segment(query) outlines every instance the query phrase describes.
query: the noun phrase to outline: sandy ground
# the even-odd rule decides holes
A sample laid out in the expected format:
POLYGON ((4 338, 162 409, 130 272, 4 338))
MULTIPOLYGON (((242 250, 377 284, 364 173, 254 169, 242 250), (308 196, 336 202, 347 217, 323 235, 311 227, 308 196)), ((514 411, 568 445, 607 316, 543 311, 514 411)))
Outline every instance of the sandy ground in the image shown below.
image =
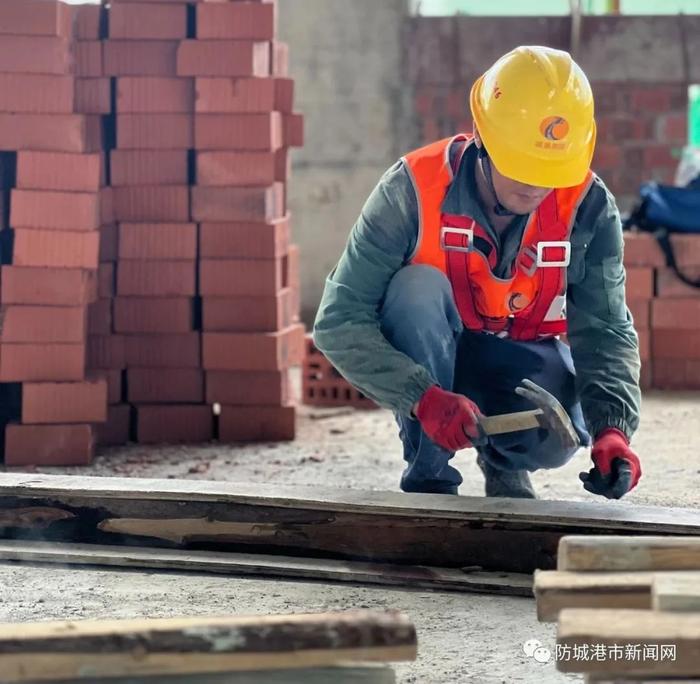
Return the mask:
MULTIPOLYGON (((401 590, 313 583, 244 579, 178 573, 109 571, 0 564, 0 621, 21 621, 41 619, 265 613, 341 609, 353 607, 398 608, 410 614, 419 633, 419 661, 395 666, 401 683, 439 684, 582 681, 556 672, 553 662, 539 663, 523 654, 523 643, 536 638, 554 651, 555 626, 537 624, 533 599, 401 590)), ((401 469, 400 446, 392 416, 384 411, 315 410, 306 408, 301 411, 298 440, 292 444, 227 447, 222 446, 145 448, 136 446, 104 451, 90 469, 41 469, 45 472, 67 472, 106 476, 194 478, 313 486, 318 483, 339 487, 396 490, 401 469)), ((653 394, 645 396, 642 425, 634 443, 642 459, 645 474, 638 488, 624 499, 611 505, 642 504, 700 507, 700 393, 690 394, 653 394)), ((564 469, 536 472, 532 479, 542 499, 590 500, 578 481, 577 472, 589 468, 589 455, 582 450, 564 469)), ((483 481, 471 450, 459 453, 455 460, 465 479, 461 494, 482 495, 483 481)))

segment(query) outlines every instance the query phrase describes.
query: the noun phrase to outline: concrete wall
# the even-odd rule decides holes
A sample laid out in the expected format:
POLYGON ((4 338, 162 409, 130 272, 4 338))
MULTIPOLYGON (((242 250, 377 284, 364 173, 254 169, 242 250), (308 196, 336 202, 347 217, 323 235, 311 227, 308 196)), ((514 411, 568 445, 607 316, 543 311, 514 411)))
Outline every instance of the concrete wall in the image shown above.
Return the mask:
POLYGON ((289 198, 294 239, 301 246, 302 311, 305 322, 310 323, 318 306, 325 278, 336 262, 366 198, 382 173, 404 150, 394 129, 408 111, 412 119, 411 93, 401 76, 401 31, 406 12, 406 0, 279 0, 279 35, 290 47, 291 76, 296 80, 295 107, 305 115, 305 147, 292 153, 293 169, 289 198))

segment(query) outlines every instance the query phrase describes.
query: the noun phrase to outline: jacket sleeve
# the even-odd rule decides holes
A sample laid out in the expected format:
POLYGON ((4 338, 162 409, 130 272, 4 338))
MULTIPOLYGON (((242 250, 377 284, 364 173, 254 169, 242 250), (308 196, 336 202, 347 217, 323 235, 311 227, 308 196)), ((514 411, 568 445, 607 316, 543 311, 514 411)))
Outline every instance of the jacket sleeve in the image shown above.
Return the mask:
POLYGON ((414 191, 402 162, 397 162, 382 177, 365 204, 352 230, 340 260, 327 278, 314 326, 313 335, 315 344, 347 380, 380 405, 409 416, 412 406, 435 381, 428 370, 392 346, 380 331, 379 312, 389 282, 393 276, 407 261, 415 243, 417 234, 417 204, 414 191))
POLYGON ((639 342, 625 298, 625 270, 623 264, 624 245, 620 217, 614 199, 597 177, 594 184, 579 211, 572 235, 572 251, 583 250, 585 255, 581 262, 580 277, 569 283, 567 294, 568 337, 576 371, 576 382, 587 427, 593 438, 607 427, 616 427, 630 437, 638 428, 641 399, 639 384, 640 370, 639 342))

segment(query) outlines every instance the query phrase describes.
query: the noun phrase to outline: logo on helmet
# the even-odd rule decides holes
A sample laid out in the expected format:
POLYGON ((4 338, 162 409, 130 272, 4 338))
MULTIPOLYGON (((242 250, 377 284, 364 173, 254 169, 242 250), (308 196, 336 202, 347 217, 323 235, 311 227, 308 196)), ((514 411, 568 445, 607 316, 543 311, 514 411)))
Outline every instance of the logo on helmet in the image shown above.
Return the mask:
POLYGON ((551 116, 542 120, 540 124, 540 131, 545 139, 555 141, 561 140, 566 137, 569 131, 569 124, 565 118, 558 116, 551 116))

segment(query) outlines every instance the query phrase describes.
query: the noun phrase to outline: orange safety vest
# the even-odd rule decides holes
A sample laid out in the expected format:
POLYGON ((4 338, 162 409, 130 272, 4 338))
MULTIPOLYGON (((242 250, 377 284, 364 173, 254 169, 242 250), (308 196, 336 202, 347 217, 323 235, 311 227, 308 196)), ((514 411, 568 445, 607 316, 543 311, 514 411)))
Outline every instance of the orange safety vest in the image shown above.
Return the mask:
POLYGON ((593 173, 589 170, 584 181, 578 186, 552 190, 529 217, 510 278, 497 278, 492 271, 497 262, 497 247, 484 229, 469 216, 445 214, 442 205, 465 151, 474 136, 461 134, 450 138, 441 140, 407 154, 403 158, 415 189, 419 210, 419 229, 417 243, 410 263, 431 265, 446 274, 452 285, 456 305, 466 329, 493 333, 519 340, 534 340, 566 333, 566 269, 570 260, 570 235, 578 207, 592 185, 593 173), (463 143, 455 161, 450 164, 450 151, 455 143, 463 143), (475 241, 486 249, 475 249, 475 241))

